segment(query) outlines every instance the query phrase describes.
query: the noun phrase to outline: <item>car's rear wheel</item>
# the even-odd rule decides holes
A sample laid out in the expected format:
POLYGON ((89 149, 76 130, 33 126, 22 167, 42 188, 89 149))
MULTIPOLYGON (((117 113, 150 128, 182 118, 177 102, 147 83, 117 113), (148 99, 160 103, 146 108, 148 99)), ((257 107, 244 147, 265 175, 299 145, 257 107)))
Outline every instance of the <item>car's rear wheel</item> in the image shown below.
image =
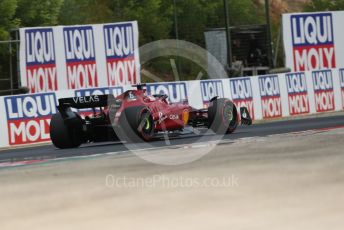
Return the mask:
POLYGON ((222 98, 220 99, 216 99, 212 101, 208 109, 208 116, 209 128, 218 134, 228 134, 234 132, 237 127, 239 122, 239 118, 236 107, 231 101, 227 99, 222 98))
POLYGON ((82 143, 81 132, 81 130, 77 128, 70 128, 65 124, 63 119, 60 113, 58 112, 52 116, 50 124, 50 137, 55 147, 62 149, 71 148, 75 148, 79 147, 82 143))
POLYGON ((142 106, 136 106, 134 107, 129 107, 124 110, 120 124, 124 133, 125 133, 127 137, 127 141, 133 142, 137 142, 141 140, 147 141, 151 141, 154 136, 154 123, 153 118, 150 111, 146 107, 142 106))

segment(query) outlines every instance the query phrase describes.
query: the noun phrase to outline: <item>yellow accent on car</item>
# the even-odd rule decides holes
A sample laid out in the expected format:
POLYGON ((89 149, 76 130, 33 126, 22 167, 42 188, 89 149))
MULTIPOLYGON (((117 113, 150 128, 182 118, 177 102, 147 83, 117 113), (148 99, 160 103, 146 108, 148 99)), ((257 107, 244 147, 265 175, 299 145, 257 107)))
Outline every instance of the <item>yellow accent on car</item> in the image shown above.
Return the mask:
POLYGON ((184 125, 187 125, 189 120, 189 112, 186 108, 184 111, 183 109, 182 115, 182 119, 184 123, 184 125))

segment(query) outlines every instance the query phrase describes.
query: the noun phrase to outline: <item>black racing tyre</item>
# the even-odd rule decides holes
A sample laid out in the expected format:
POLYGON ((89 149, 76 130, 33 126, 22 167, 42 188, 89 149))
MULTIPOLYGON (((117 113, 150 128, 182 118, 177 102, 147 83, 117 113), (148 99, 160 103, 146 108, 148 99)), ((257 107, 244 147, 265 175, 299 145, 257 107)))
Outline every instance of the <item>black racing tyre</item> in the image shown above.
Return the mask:
POLYGON ((81 129, 73 128, 74 129, 69 128, 65 125, 64 121, 60 113, 58 112, 52 116, 50 124, 50 137, 55 147, 62 149, 71 148, 75 148, 79 147, 82 143, 81 133, 81 129))
POLYGON ((126 136, 126 141, 133 142, 139 142, 143 140, 147 142, 152 140, 154 137, 154 122, 150 110, 143 106, 135 106, 133 107, 129 107, 124 110, 121 117, 120 124, 121 127, 126 136))
POLYGON ((212 101, 208 109, 208 118, 209 128, 218 134, 228 134, 234 132, 237 127, 239 122, 239 118, 236 106, 231 101, 227 99, 222 98, 220 99, 216 99, 212 101))

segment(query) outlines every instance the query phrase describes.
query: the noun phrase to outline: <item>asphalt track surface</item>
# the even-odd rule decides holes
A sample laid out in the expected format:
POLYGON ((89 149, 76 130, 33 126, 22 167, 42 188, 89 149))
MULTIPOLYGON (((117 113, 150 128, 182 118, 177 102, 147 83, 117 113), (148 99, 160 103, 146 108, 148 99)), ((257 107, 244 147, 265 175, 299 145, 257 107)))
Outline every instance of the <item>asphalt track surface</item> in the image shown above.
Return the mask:
MULTIPOLYGON (((48 145, 33 147, 13 149, 9 149, 0 151, 0 163, 34 160, 44 160, 64 158, 72 157, 87 156, 98 154, 105 154, 110 152, 115 153, 117 152, 121 154, 130 154, 130 152, 124 152, 128 150, 126 146, 121 143, 110 143, 105 143, 87 144, 75 149, 67 149, 63 150, 57 149, 52 145, 48 145)), ((311 130, 324 129, 340 127, 344 127, 344 115, 336 115, 334 116, 300 119, 295 120, 277 121, 260 124, 255 124, 249 127, 245 126, 239 127, 235 133, 223 136, 223 139, 228 140, 235 140, 243 138, 262 137, 272 135, 299 132, 311 130)), ((188 135, 178 137, 170 140, 168 144, 163 140, 157 141, 150 143, 152 148, 170 147, 176 145, 186 145, 192 143, 198 143, 200 138, 194 134, 186 134, 188 135)), ((139 144, 134 147, 138 149, 145 148, 139 144)))

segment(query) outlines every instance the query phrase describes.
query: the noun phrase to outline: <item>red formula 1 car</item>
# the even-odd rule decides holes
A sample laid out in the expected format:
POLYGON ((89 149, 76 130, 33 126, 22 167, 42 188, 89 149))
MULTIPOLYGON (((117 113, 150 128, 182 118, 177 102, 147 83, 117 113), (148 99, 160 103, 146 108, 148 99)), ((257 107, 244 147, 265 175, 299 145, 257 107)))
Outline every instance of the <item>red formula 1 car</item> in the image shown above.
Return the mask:
POLYGON ((239 115, 236 106, 228 99, 214 97, 210 102, 208 109, 195 109, 186 102, 176 103, 172 104, 168 102, 168 95, 147 95, 145 85, 137 85, 135 90, 128 90, 116 98, 112 95, 96 95, 90 96, 59 99, 58 113, 52 116, 50 127, 50 134, 53 144, 58 148, 74 148, 79 146, 83 143, 108 141, 117 140, 134 142, 141 141, 150 141, 162 134, 181 133, 186 127, 201 128, 208 128, 219 134, 231 133, 235 130, 239 123, 241 118, 241 124, 251 125, 252 121, 248 112, 247 108, 240 108, 241 117, 239 115), (71 108, 78 109, 91 109, 94 111, 83 117, 71 108))

